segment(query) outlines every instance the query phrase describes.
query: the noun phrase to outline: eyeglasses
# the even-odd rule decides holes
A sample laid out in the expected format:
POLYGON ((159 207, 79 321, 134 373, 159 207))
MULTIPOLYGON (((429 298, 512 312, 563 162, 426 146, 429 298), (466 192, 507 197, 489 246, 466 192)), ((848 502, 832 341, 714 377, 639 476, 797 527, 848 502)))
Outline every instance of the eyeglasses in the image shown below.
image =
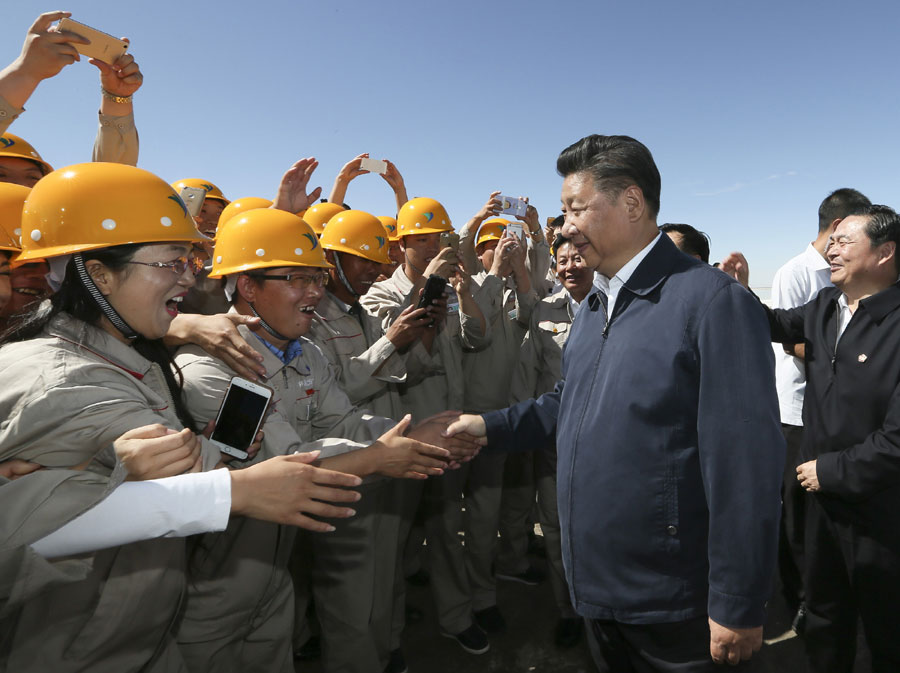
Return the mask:
POLYGON ((278 280, 287 282, 292 288, 300 290, 307 290, 314 286, 318 288, 324 287, 328 281, 328 277, 327 273, 322 272, 313 274, 305 273, 294 273, 282 275, 252 274, 246 274, 253 278, 269 280, 278 280))
POLYGON ((203 270, 204 266, 203 260, 197 257, 192 257, 182 256, 169 262, 149 262, 129 261, 128 264, 137 264, 151 267, 168 269, 180 276, 184 274, 187 269, 190 269, 193 275, 196 275, 203 270))

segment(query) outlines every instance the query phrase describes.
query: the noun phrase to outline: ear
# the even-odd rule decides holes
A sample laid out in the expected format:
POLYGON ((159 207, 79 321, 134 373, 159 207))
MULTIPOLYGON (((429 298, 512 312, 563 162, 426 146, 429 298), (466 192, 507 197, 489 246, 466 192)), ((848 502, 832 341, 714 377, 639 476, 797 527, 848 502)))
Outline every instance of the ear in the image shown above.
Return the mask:
POLYGON ((335 264, 335 258, 334 251, 327 249, 325 252, 326 260, 333 265, 335 264))
POLYGON ((116 285, 117 276, 105 264, 95 259, 90 259, 85 261, 85 268, 94 283, 103 296, 107 296, 111 294, 116 285))
POLYGON ((237 279, 236 288, 237 296, 250 303, 255 303, 257 292, 259 288, 256 282, 251 278, 245 274, 240 274, 237 279))
POLYGON ((893 267, 895 263, 896 249, 896 243, 893 241, 884 242, 880 247, 878 264, 889 264, 893 267))
POLYGON ((645 211, 646 205, 644 200, 644 196, 641 189, 636 185, 629 185, 620 196, 628 214, 630 221, 634 222, 641 219, 645 211))
POLYGON ((843 218, 837 218, 832 221, 830 225, 830 230, 833 234, 836 229, 836 227, 839 225, 843 218))

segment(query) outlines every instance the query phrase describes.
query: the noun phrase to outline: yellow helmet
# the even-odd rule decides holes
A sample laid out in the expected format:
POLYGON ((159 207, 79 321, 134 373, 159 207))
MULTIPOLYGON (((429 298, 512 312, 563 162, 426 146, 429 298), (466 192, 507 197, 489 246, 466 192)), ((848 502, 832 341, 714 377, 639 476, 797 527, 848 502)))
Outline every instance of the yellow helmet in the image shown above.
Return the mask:
POLYGON ((0 183, 0 250, 13 251, 17 252, 21 250, 20 240, 22 211, 24 203, 30 192, 30 188, 16 184, 8 183, 0 183))
POLYGON ((181 241, 194 242, 209 240, 197 230, 180 197, 164 180, 149 172, 132 166, 114 163, 93 162, 69 166, 50 173, 33 188, 25 202, 22 214, 22 252, 16 261, 21 262, 126 244, 181 241))
POLYGON ((224 228, 219 230, 213 255, 213 266, 209 277, 215 278, 256 269, 290 266, 330 268, 318 239, 313 231, 302 219, 291 213, 277 209, 260 208, 247 211, 231 219, 224 228))
POLYGON ((397 217, 398 231, 399 236, 436 233, 447 231, 452 231, 451 221, 444 207, 436 200, 424 197, 418 197, 410 200, 402 207, 397 217))
POLYGON ((272 201, 264 198, 256 197, 245 197, 230 202, 221 212, 218 222, 217 236, 223 225, 230 219, 241 213, 254 209, 265 208, 272 206, 272 201))
POLYGON ((321 244, 324 249, 347 253, 381 264, 390 264, 388 253, 388 238, 385 230, 379 219, 368 213, 357 210, 343 210, 330 219, 320 239, 321 244))
POLYGON ((223 194, 219 188, 210 182, 200 179, 184 179, 170 184, 179 194, 183 188, 187 187, 205 189, 205 199, 209 200, 211 199, 221 201, 227 206, 230 202, 223 194))
POLYGON ((338 204, 327 202, 320 202, 309 207, 304 214, 303 218, 312 228, 318 235, 321 235, 329 221, 337 214, 345 211, 344 207, 338 204))
POLYGON ((476 249, 481 243, 492 240, 500 240, 510 222, 504 218, 495 217, 487 219, 483 222, 478 231, 475 244, 476 249))
POLYGON ((8 133, 3 133, 0 137, 0 156, 19 158, 26 159, 35 162, 43 169, 44 176, 53 171, 53 168, 45 161, 41 157, 34 147, 18 136, 8 133))
POLYGON ((397 226, 397 221, 395 218, 388 216, 378 216, 378 220, 382 223, 383 227, 387 230, 389 237, 389 241, 393 242, 401 240, 400 239, 397 226))

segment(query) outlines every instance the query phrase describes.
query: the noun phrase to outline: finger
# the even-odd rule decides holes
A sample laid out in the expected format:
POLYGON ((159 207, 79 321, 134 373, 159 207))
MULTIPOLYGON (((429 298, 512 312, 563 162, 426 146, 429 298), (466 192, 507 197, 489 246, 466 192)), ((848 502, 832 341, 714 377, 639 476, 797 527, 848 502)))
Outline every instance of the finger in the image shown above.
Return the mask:
POLYGON ((413 449, 423 457, 428 456, 430 457, 427 462, 432 463, 434 458, 441 458, 441 465, 450 457, 450 453, 447 449, 415 440, 409 440, 415 443, 414 444, 413 449))
POLYGON ((409 429, 411 422, 411 415, 407 413, 395 427, 391 430, 394 434, 398 435, 402 435, 409 429))
POLYGON ((309 202, 311 203, 318 200, 320 198, 322 191, 322 187, 318 187, 312 191, 309 195, 309 202))
POLYGON ((314 483, 310 487, 308 491, 310 499, 324 503, 351 503, 359 501, 362 498, 359 492, 342 488, 335 488, 314 483))
POLYGON ((312 463, 317 460, 320 454, 319 449, 314 451, 304 452, 297 452, 290 454, 292 458, 292 462, 305 463, 312 463))
POLYGON ((96 67, 100 70, 102 74, 108 74, 113 72, 112 68, 109 65, 102 61, 94 58, 89 58, 88 62, 96 67))
POLYGON ((741 657, 738 649, 734 647, 730 647, 728 651, 726 659, 728 664, 733 665, 737 665, 740 661, 741 657))
POLYGON ((137 63, 133 62, 121 68, 115 66, 114 70, 116 70, 118 75, 121 79, 125 79, 131 76, 140 75, 140 71, 137 63))
POLYGON ((123 440, 135 438, 150 438, 163 436, 170 433, 170 429, 163 425, 158 423, 142 426, 125 432, 118 439, 123 440))
POLYGON ((428 475, 413 470, 409 470, 404 473, 402 478, 409 479, 417 479, 421 480, 423 479, 427 479, 428 475))
POLYGON ((13 479, 27 475, 43 468, 43 466, 37 463, 34 463, 22 460, 14 459, 10 463, 12 474, 11 478, 13 479))
POLYGON ((296 513, 285 518, 284 523, 308 530, 314 532, 324 533, 333 532, 336 528, 331 524, 318 521, 299 513, 296 513))
POLYGON ((45 32, 52 24, 61 19, 71 17, 71 12, 63 11, 54 11, 40 14, 30 28, 28 32, 35 33, 45 32))
POLYGON ((329 518, 348 518, 353 516, 357 513, 353 508, 336 506, 325 502, 311 501, 303 506, 303 511, 309 514, 314 514, 318 516, 329 518))
POLYGON ((120 71, 127 67, 132 65, 132 64, 136 66, 133 55, 126 53, 119 55, 111 65, 116 69, 120 71))
POLYGON ((68 44, 72 43, 83 44, 91 44, 90 40, 78 34, 68 31, 52 31, 45 33, 45 37, 51 42, 57 44, 68 44))
MULTIPOLYGON (((357 486, 361 483, 361 479, 354 475, 321 468, 317 468, 313 467, 314 472, 311 479, 316 483, 322 485, 352 486, 357 486)), ((296 462, 304 463, 310 461, 297 458, 303 454, 293 454, 286 459, 296 462)))
POLYGON ((187 471, 190 473, 197 473, 202 471, 203 465, 202 456, 196 460, 196 461, 192 467, 187 471))
POLYGON ((424 474, 427 476, 439 476, 443 474, 445 465, 442 462, 441 467, 429 466, 422 463, 420 464, 415 464, 411 466, 409 471, 418 474, 424 474))
POLYGON ((209 420, 202 431, 202 435, 209 439, 215 428, 216 424, 215 420, 209 420))

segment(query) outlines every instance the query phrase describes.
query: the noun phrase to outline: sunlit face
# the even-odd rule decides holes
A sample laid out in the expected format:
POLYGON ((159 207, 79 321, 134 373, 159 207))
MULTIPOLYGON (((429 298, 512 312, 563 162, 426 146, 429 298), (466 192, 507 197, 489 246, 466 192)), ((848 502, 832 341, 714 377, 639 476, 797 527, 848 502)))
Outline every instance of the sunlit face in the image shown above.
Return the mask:
MULTIPOLYGON (((191 245, 184 243, 163 243, 142 246, 123 269, 113 273, 103 265, 92 264, 89 252, 84 254, 85 263, 102 294, 123 319, 138 333, 149 339, 162 338, 167 332, 172 321, 178 315, 178 306, 194 282, 193 270, 189 267, 180 274, 169 268, 146 266, 147 263, 167 263, 190 255, 191 245)), ((115 336, 121 338, 117 331, 110 331, 115 336)))
POLYGON ((399 241, 391 241, 389 244, 389 249, 388 254, 394 266, 404 263, 404 256, 399 241))
POLYGON ((426 268, 428 264, 440 251, 440 233, 431 233, 429 234, 414 234, 401 237, 401 243, 405 256, 405 260, 421 273, 426 268))
POLYGON ((252 303, 256 310, 275 331, 291 339, 295 339, 307 333, 314 317, 314 312, 326 289, 310 281, 323 277, 323 268, 288 266, 254 270, 253 275, 283 276, 288 275, 297 277, 300 281, 266 280, 244 276, 238 280, 238 288, 244 300, 252 303))
POLYGON ((557 250, 556 259, 556 267, 557 277, 565 289, 574 296, 581 297, 587 294, 593 284, 593 271, 588 268, 573 244, 567 241, 557 250))
POLYGON ((35 162, 28 159, 15 157, 3 156, 0 159, 0 182, 12 183, 21 185, 31 188, 44 176, 41 166, 35 162))
POLYGON ((217 199, 212 199, 206 198, 203 202, 200 213, 197 218, 197 225, 200 232, 207 236, 211 237, 215 236, 216 231, 221 214, 225 207, 224 203, 217 199))
POLYGON ((45 277, 49 272, 49 265, 44 261, 29 263, 13 268, 9 277, 11 289, 11 293, 8 303, 0 311, 0 317, 6 318, 25 313, 31 304, 38 302, 51 295, 51 289, 45 277))
POLYGON ((483 242, 477 246, 476 253, 485 270, 490 270, 493 265, 495 252, 500 240, 489 240, 483 242))
MULTIPOLYGON (((355 255, 340 253, 339 258, 341 267, 348 282, 355 293, 360 296, 364 295, 379 276, 382 270, 382 265, 376 262, 355 255)), ((342 284, 340 280, 336 269, 331 269, 330 274, 332 287, 342 284)))
POLYGON ((635 239, 635 228, 628 215, 625 200, 625 192, 620 193, 618 197, 612 200, 596 188, 592 176, 587 173, 576 173, 566 176, 563 182, 561 197, 565 220, 562 230, 564 236, 571 239, 577 251, 588 267, 608 276, 613 276, 630 257, 628 253, 635 239))
MULTIPOLYGON (((831 241, 826 253, 830 266, 832 284, 846 292, 854 286, 868 285, 873 277, 879 273, 879 261, 885 259, 885 246, 893 245, 888 243, 872 248, 871 240, 866 232, 867 216, 849 216, 840 222, 831 237, 831 241)), ((894 260, 890 259, 888 263, 894 265, 894 260)))
POLYGON ((7 304, 10 298, 11 291, 10 282, 10 267, 9 260, 10 254, 6 251, 0 249, 0 309, 3 309, 7 304))

